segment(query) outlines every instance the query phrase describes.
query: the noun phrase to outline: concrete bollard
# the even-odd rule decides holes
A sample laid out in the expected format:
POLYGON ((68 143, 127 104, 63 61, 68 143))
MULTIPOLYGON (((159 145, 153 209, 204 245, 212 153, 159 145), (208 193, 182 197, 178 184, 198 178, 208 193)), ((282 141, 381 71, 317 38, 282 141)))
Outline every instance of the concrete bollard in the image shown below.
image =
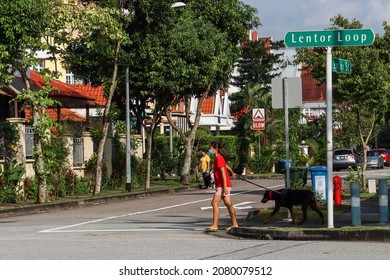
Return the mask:
POLYGON ((380 178, 378 187, 379 195, 379 207, 380 219, 380 223, 388 223, 389 219, 388 200, 388 191, 387 180, 385 179, 381 179, 380 178))
POLYGON ((352 224, 353 226, 357 226, 361 225, 361 216, 360 197, 360 183, 355 181, 350 183, 351 203, 351 210, 352 224))

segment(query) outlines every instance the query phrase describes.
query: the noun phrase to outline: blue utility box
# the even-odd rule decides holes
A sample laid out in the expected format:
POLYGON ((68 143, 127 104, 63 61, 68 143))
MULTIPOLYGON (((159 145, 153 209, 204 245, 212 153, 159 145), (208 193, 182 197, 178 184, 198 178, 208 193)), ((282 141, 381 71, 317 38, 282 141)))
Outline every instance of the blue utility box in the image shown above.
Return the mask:
POLYGON ((321 199, 324 204, 328 203, 327 202, 328 187, 327 168, 326 166, 313 166, 308 169, 311 173, 311 182, 314 189, 314 192, 321 196, 321 199))

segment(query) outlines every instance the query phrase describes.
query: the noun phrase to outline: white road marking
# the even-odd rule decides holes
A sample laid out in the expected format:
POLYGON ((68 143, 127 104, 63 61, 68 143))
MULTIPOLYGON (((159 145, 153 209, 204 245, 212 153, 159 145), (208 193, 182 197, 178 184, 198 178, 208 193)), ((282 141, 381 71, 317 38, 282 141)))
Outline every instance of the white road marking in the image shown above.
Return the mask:
MULTIPOLYGON (((184 229, 174 229, 152 228, 137 228, 133 229, 111 229, 103 230, 99 229, 85 230, 61 230, 51 231, 54 233, 79 233, 98 232, 147 232, 160 231, 158 232, 165 231, 184 231, 184 229)), ((44 232, 43 230, 41 233, 44 232)))
POLYGON ((242 207, 235 207, 236 210, 242 210, 250 209, 254 208, 251 206, 244 206, 242 207))
MULTIPOLYGON (((243 205, 254 203, 255 202, 243 202, 241 203, 235 204, 234 207, 236 210, 250 209, 253 207, 251 206, 240 206, 243 205)), ((208 206, 206 207, 202 207, 200 208, 202 211, 210 209, 212 209, 212 206, 208 206)))
MULTIPOLYGON (((126 217, 161 211, 165 210, 184 206, 203 202, 210 201, 212 197, 210 198, 184 203, 153 209, 142 211, 130 213, 122 215, 114 216, 98 219, 88 221, 80 223, 49 229, 40 231, 37 233, 50 233, 71 232, 82 232, 82 230, 68 230, 68 229, 76 227, 95 223, 105 221, 126 217)), ((251 190, 247 191, 240 192, 230 194, 233 196, 252 192, 255 190, 251 190)), ((131 229, 116 229, 114 230, 106 230, 109 231, 131 231, 131 229)), ((103 230, 90 230, 90 232, 95 231, 105 231, 103 230)), ((279 187, 278 185, 274 187, 279 187)), ((163 228, 159 230, 164 230, 163 228)))

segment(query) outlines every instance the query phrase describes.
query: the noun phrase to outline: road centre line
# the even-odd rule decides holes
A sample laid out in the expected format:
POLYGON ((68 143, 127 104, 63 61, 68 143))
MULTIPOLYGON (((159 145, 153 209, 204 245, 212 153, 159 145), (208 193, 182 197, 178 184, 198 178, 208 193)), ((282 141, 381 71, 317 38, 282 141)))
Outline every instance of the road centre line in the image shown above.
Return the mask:
MULTIPOLYGON (((209 201, 213 198, 211 196, 210 198, 194 201, 164 207, 136 212, 125 214, 123 215, 113 216, 105 218, 97 219, 80 223, 49 229, 40 231, 37 233, 46 233, 61 232, 61 230, 67 229, 80 226, 111 220, 126 217, 144 214, 162 211, 165 210, 180 207, 207 201, 209 201)), ((248 190, 250 191, 244 191, 230 194, 233 196, 252 192, 255 190, 248 190)), ((280 187, 278 186, 273 186, 276 187, 280 187)))

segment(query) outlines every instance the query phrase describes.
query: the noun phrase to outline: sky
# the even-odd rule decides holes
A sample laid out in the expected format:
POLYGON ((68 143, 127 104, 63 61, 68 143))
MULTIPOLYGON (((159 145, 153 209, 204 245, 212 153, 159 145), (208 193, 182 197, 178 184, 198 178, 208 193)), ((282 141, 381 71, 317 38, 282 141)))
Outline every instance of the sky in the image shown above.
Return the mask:
POLYGON ((384 35, 384 30, 381 24, 385 21, 390 24, 390 0, 240 0, 244 3, 256 8, 259 11, 257 15, 260 19, 262 26, 258 27, 259 37, 271 37, 274 41, 279 40, 283 40, 286 33, 290 31, 309 31, 323 30, 331 26, 330 19, 340 14, 349 20, 356 19, 362 23, 364 29, 372 29, 375 34, 384 35))

